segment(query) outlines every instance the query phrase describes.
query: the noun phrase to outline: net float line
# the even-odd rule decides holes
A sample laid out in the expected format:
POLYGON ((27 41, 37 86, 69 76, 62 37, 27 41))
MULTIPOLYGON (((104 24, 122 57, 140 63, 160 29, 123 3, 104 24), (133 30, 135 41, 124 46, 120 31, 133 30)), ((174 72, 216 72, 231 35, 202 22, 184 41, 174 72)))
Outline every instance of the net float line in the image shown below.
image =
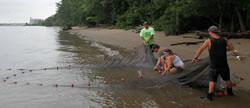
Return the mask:
MULTIPOLYGON (((70 70, 72 68, 73 67, 75 69, 77 69, 76 66, 72 66, 70 65, 66 68, 64 67, 49 68, 40 69, 32 70, 26 69, 28 70, 22 69, 22 71, 21 72, 15 73, 1 78, 0 80, 8 80, 12 78, 19 77, 17 76, 23 75, 29 73, 39 72, 43 71, 46 72, 51 71, 55 69, 58 71, 63 70, 67 70, 65 69, 70 70), (71 68, 68 68, 68 67, 72 67, 71 68)), ((86 69, 97 68, 99 67, 95 67, 89 66, 85 68, 81 66, 80 67, 78 66, 77 67, 81 69, 79 70, 86 69)), ((94 72, 86 72, 83 74, 96 73, 94 72)), ((140 72, 140 77, 142 77, 142 75, 140 72)))
MULTIPOLYGON (((11 81, 5 81, 4 84, 13 85, 29 86, 49 87, 53 87, 58 88, 62 87, 66 88, 64 87, 71 88, 105 88, 109 86, 107 85, 111 85, 113 88, 112 83, 107 82, 109 81, 96 82, 92 83, 94 82, 89 82, 81 84, 75 84, 73 83, 69 84, 71 83, 67 84, 59 84, 57 83, 53 84, 39 83, 25 82, 15 81, 9 82, 11 81), (105 85, 107 86, 104 86, 105 85)), ((122 84, 122 83, 123 82, 119 83, 122 84)), ((117 87, 118 87, 120 86, 115 86, 117 87)))

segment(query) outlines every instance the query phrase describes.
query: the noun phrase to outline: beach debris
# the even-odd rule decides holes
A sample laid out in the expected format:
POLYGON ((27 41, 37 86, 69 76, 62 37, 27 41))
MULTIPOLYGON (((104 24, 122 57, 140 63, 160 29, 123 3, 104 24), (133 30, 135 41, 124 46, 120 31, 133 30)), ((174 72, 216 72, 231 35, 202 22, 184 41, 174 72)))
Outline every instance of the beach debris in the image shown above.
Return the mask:
POLYGON ((6 82, 6 80, 3 80, 3 82, 6 82))
POLYGON ((232 53, 233 56, 239 56, 239 54, 238 50, 233 50, 232 53))
POLYGON ((26 85, 30 85, 30 83, 26 83, 26 85))
POLYGON ((90 82, 88 82, 88 86, 90 86, 90 82))
POLYGON ((240 62, 242 60, 240 56, 236 56, 236 60, 237 58, 240 62))
POLYGON ((43 83, 38 84, 41 86, 43 86, 43 83))
POLYGON ((71 87, 74 87, 76 85, 72 84, 71 87))
POLYGON ((177 102, 171 100, 170 102, 173 104, 177 104, 177 102))
POLYGON ((57 89, 58 85, 58 84, 55 85, 57 89))
POLYGON ((12 82, 15 84, 17 84, 17 81, 12 82))
POLYGON ((13 74, 14 77, 18 75, 14 74, 13 74))

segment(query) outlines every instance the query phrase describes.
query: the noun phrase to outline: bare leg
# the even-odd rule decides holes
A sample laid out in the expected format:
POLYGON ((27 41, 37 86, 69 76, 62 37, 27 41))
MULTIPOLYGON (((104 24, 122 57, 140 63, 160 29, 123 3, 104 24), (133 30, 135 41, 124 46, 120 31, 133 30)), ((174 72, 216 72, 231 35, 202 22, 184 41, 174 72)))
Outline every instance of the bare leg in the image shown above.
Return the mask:
POLYGON ((227 91, 229 95, 233 96, 234 94, 232 90, 232 84, 231 80, 228 80, 226 81, 227 85, 227 91))
POLYGON ((208 93, 213 93, 215 86, 215 82, 211 81, 209 83, 209 89, 208 93))
POLYGON ((226 82, 227 84, 227 88, 232 88, 232 84, 231 80, 227 80, 226 82))
POLYGON ((215 86, 215 82, 211 81, 209 83, 209 88, 206 98, 203 99, 208 99, 208 100, 212 101, 213 93, 215 86))
POLYGON ((164 62, 164 70, 167 70, 168 66, 167 62, 168 64, 168 60, 164 60, 165 64, 164 62))
POLYGON ((168 72, 166 71, 168 67, 167 61, 168 62, 167 58, 166 60, 163 61, 165 61, 164 66, 164 70, 166 70, 162 73, 161 74, 162 76, 166 74, 168 72))
POLYGON ((161 63, 162 68, 161 66, 162 71, 164 68, 165 61, 162 57, 160 60, 162 61, 160 61, 161 63))

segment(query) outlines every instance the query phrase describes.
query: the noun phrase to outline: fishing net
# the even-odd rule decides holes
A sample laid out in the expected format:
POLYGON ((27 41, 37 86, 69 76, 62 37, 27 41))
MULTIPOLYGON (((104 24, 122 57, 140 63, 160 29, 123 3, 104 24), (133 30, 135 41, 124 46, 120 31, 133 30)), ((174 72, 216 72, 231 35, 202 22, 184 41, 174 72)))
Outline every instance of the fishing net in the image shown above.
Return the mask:
MULTIPOLYGON (((168 73, 164 76, 161 76, 159 71, 153 71, 153 67, 156 65, 156 60, 153 53, 151 48, 148 46, 140 45, 130 50, 126 50, 120 51, 120 54, 114 54, 111 56, 107 56, 99 57, 95 60, 91 61, 91 63, 83 64, 82 63, 78 64, 61 67, 54 67, 39 69, 18 69, 21 71, 27 71, 31 72, 43 70, 54 70, 71 69, 71 71, 77 71, 84 75, 88 74, 89 79, 92 79, 101 81, 105 81, 109 82, 109 86, 115 87, 136 88, 148 88, 165 86, 168 84, 173 83, 179 85, 194 87, 201 88, 207 88, 209 80, 208 79, 208 72, 209 58, 205 58, 201 59, 198 63, 194 63, 190 60, 184 60, 185 67, 183 70, 176 72, 172 73, 168 73), (121 85, 121 81, 123 82, 121 85)), ((226 83, 219 77, 216 85, 217 85, 216 89, 220 90, 222 86, 226 86, 226 83)), ((230 79, 235 83, 239 83, 241 79, 237 76, 232 74, 230 79)))
MULTIPOLYGON (((106 57, 102 60, 97 60, 97 62, 93 63, 93 67, 94 67, 99 76, 106 77, 113 77, 111 78, 106 78, 109 79, 114 79, 111 81, 115 82, 119 82, 119 78, 124 77, 126 77, 127 86, 134 87, 159 87, 168 84, 168 82, 172 82, 179 85, 192 86, 190 87, 207 88, 208 86, 208 82, 209 82, 207 73, 209 62, 209 57, 201 59, 198 63, 194 63, 193 64, 191 60, 185 60, 184 62, 185 66, 184 70, 172 73, 169 73, 164 76, 160 76, 159 72, 154 72, 153 69, 156 63, 156 60, 152 51, 150 47, 148 46, 140 45, 128 51, 123 51, 123 54, 115 55, 106 57)), ((219 77, 218 78, 217 85, 216 89, 220 89, 221 86, 226 86, 225 82, 219 77)), ((231 77, 232 81, 238 83, 241 79, 235 75, 232 74, 231 77)))
POLYGON ((102 60, 96 60, 98 61, 93 64, 96 66, 102 67, 105 66, 110 66, 108 67, 115 66, 127 66, 138 67, 151 68, 156 64, 156 60, 154 56, 150 47, 148 46, 141 45, 137 47, 134 47, 134 49, 126 51, 127 50, 122 51, 122 54, 115 55, 104 57, 104 59, 102 60))

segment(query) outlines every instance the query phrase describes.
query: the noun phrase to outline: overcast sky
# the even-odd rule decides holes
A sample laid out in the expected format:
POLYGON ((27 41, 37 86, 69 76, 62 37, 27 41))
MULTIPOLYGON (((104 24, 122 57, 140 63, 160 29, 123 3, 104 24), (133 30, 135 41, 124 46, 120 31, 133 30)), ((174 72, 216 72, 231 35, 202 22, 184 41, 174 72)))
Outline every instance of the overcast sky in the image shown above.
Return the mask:
POLYGON ((36 18, 44 19, 56 13, 56 3, 60 2, 62 0, 0 0, 0 23, 22 23, 29 22, 29 17, 36 18))

